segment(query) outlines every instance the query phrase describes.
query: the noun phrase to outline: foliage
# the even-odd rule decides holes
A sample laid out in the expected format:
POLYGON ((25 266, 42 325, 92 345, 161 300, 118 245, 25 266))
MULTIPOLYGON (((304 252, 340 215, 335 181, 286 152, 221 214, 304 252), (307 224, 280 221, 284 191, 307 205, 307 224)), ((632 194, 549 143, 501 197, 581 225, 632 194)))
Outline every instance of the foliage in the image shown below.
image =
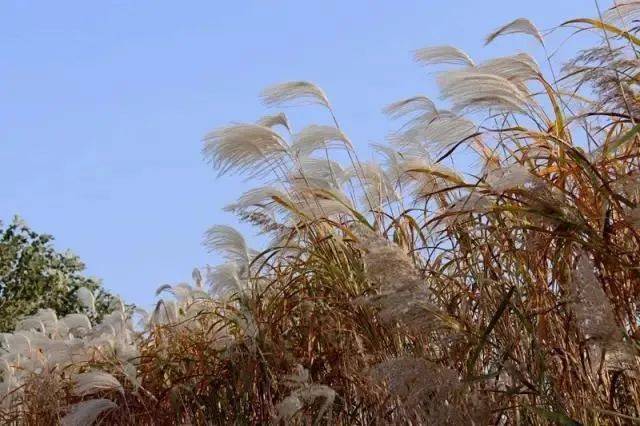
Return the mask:
POLYGON ((0 332, 12 331, 19 317, 34 314, 38 309, 51 308, 60 315, 87 311, 77 296, 78 289, 85 288, 96 292, 95 308, 96 312, 88 312, 94 320, 100 320, 104 314, 108 312, 114 298, 102 288, 98 280, 83 276, 84 265, 78 257, 69 252, 57 252, 51 244, 53 238, 49 235, 36 233, 16 217, 5 229, 0 222, 0 332))
MULTIPOLYGON (((426 65, 447 65, 437 80, 452 110, 438 109, 430 99, 418 96, 388 106, 389 115, 406 121, 385 146, 376 146, 381 163, 361 163, 348 137, 341 131, 326 94, 312 83, 299 81, 270 87, 263 95, 268 105, 313 104, 326 109, 333 125, 311 125, 294 134, 285 115, 270 115, 256 123, 233 124, 206 135, 204 153, 221 173, 239 172, 260 182, 261 186, 244 194, 229 208, 272 239, 264 251, 252 250, 234 229, 220 225, 207 232, 204 243, 225 255, 227 263, 193 273, 194 283, 159 287, 157 294, 165 294, 151 314, 139 311, 143 327, 137 332, 121 308, 95 328, 76 317, 55 318, 46 310, 26 319, 15 334, 5 336, 3 422, 30 423, 97 419, 113 424, 247 424, 251 423, 336 424, 626 424, 640 421, 639 311, 640 277, 640 161, 637 38, 627 24, 640 16, 639 4, 622 2, 596 19, 573 20, 562 27, 577 25, 603 35, 602 43, 580 53, 564 67, 561 79, 548 80, 533 57, 521 53, 476 64, 461 50, 442 46, 420 50, 415 57, 426 65), (473 153, 479 169, 462 174, 444 165, 463 149, 473 153)), ((518 32, 545 43, 531 22, 520 18, 491 33, 486 42, 518 32)))

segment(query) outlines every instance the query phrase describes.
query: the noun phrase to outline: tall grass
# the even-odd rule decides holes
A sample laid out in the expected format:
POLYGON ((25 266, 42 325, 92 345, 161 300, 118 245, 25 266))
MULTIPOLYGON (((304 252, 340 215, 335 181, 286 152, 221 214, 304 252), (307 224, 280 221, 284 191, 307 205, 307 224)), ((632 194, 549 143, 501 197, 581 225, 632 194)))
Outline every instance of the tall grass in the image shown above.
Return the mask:
MULTIPOLYGON (((47 310, 24 320, 21 329, 4 337, 6 350, 0 361, 3 380, 1 423, 126 424, 227 424, 231 423, 358 424, 626 424, 640 422, 639 316, 640 272, 640 169, 638 63, 635 20, 640 14, 640 3, 622 3, 594 18, 563 23, 564 28, 594 31, 602 42, 582 52, 549 79, 531 56, 521 53, 477 64, 461 50, 448 46, 420 49, 414 56, 425 65, 446 67, 436 78, 450 110, 443 110, 423 95, 400 101, 384 109, 391 118, 403 121, 387 145, 371 147, 379 153, 379 163, 360 161, 351 141, 341 129, 325 92, 303 80, 270 87, 262 95, 268 106, 314 104, 326 109, 329 125, 312 125, 295 132, 284 113, 264 117, 256 123, 233 124, 206 135, 203 154, 221 174, 238 172, 259 184, 228 208, 271 239, 264 251, 252 250, 236 230, 223 226, 210 228, 204 244, 225 256, 227 263, 194 273, 193 283, 159 288, 164 297, 152 313, 138 312, 142 326, 136 328, 121 308, 94 329, 80 316, 58 319, 47 310), (445 165, 463 151, 474 156, 478 170, 462 173, 445 165)), ((544 47, 544 38, 531 22, 520 18, 490 34, 486 42, 515 33, 535 38, 544 47)))

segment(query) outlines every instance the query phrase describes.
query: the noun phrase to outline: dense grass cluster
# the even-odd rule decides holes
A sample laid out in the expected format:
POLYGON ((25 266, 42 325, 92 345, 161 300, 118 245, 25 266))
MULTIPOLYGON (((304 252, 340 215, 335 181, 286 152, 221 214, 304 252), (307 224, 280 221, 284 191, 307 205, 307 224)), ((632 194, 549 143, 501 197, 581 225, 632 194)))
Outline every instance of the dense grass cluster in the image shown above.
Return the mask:
MULTIPOLYGON (((97 420, 111 424, 248 424, 252 423, 339 424, 626 424, 640 421, 639 311, 640 277, 640 109, 638 40, 634 28, 640 3, 626 1, 592 19, 573 20, 563 26, 590 30, 601 36, 601 43, 577 54, 574 61, 555 71, 550 60, 544 65, 555 78, 547 78, 536 61, 525 52, 478 63, 456 47, 440 46, 416 50, 416 61, 445 68, 436 76, 447 111, 420 95, 386 107, 389 117, 403 121, 387 145, 375 146, 380 162, 362 162, 335 118, 328 97, 316 85, 301 81, 272 86, 262 94, 267 105, 315 104, 326 110, 331 125, 311 125, 294 132, 284 113, 264 117, 256 123, 233 124, 206 135, 204 154, 221 173, 239 173, 260 183, 228 208, 271 239, 264 251, 251 250, 237 230, 216 225, 206 233, 206 246, 223 254, 227 263, 194 273, 192 285, 164 286, 157 291, 165 295, 152 313, 137 312, 140 326, 122 309, 117 309, 95 328, 80 314, 59 318, 46 309, 23 321, 17 332, 3 336, 6 352, 0 356, 0 423, 89 424, 97 420), (463 174, 447 166, 456 155, 473 156, 478 169, 463 174)), ((545 41, 531 22, 520 18, 491 33, 486 42, 514 33, 545 41)))

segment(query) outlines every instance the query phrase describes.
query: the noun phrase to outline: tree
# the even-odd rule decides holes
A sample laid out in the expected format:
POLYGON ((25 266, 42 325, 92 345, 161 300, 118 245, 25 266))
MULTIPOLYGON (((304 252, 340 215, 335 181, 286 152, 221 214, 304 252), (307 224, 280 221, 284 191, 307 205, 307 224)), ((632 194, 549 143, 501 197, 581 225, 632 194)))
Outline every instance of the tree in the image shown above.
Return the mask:
POLYGON ((46 308, 53 309, 59 316, 81 312, 86 313, 94 321, 99 321, 103 315, 110 311, 117 298, 103 289, 99 280, 81 275, 86 267, 79 258, 69 251, 59 252, 52 246, 53 236, 45 234, 39 234, 31 229, 19 218, 15 217, 10 225, 5 228, 0 221, 0 332, 10 332, 22 316, 33 314, 39 309, 46 308), (80 300, 78 292, 83 287, 91 291, 95 297, 95 309, 90 309, 80 300))

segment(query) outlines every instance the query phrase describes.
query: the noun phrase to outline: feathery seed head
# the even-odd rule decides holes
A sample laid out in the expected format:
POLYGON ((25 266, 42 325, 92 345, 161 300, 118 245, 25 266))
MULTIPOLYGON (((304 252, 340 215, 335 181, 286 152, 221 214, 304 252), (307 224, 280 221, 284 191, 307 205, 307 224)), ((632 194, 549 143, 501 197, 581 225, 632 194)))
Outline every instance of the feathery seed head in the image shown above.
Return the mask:
POLYGON ((236 124, 212 132, 205 136, 205 145, 203 149, 203 154, 218 171, 219 176, 232 171, 252 177, 259 177, 271 171, 285 156, 288 148, 286 143, 279 134, 267 127, 255 124, 236 124))
POLYGON ((424 65, 429 65, 444 64, 457 65, 474 66, 472 59, 463 51, 455 47, 443 45, 445 46, 437 46, 427 47, 419 49, 414 52, 414 59, 418 62, 424 65))
POLYGON ((273 106, 278 105, 287 106, 299 104, 318 104, 331 109, 329 101, 323 90, 311 82, 303 81, 293 81, 274 85, 266 88, 262 93, 262 98, 266 105, 273 106))
POLYGON ((512 34, 525 34, 533 37, 538 40, 541 44, 545 44, 542 35, 532 22, 525 18, 518 18, 503 26, 497 29, 486 37, 485 44, 486 46, 497 38, 501 36, 512 34))

